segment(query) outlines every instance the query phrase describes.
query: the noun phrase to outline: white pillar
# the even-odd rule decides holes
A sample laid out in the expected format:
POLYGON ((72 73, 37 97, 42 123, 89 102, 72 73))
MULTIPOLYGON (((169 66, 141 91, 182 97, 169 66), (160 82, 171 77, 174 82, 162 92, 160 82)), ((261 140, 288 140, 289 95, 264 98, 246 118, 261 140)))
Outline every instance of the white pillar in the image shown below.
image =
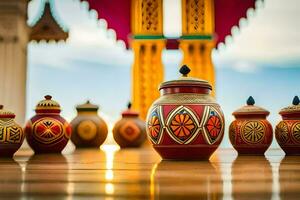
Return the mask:
POLYGON ((25 117, 26 105, 26 86, 27 64, 27 47, 29 30, 26 23, 27 19, 27 0, 0 0, 0 104, 3 104, 5 108, 15 112, 17 122, 23 125, 25 117))

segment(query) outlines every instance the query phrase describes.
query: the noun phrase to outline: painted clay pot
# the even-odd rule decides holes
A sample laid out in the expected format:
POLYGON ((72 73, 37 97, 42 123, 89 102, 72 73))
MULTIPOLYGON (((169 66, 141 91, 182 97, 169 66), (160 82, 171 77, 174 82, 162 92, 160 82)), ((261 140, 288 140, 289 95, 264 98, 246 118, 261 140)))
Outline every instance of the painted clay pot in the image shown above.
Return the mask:
POLYGON ((36 115, 31 118, 27 123, 25 128, 26 138, 29 145, 34 151, 36 153, 60 153, 64 149, 68 142, 71 134, 71 127, 69 123, 65 119, 60 116, 61 109, 59 104, 55 101, 54 101, 50 95, 46 95, 44 100, 40 101, 37 105, 35 111, 36 115))
POLYGON ((142 145, 145 142, 146 138, 146 133, 145 122, 141 119, 139 117, 139 113, 132 110, 131 109, 131 105, 129 102, 128 109, 122 113, 122 119, 118 121, 115 125, 113 129, 113 136, 115 140, 120 146, 121 148, 130 147, 138 147, 142 145))
POLYGON ((160 155, 163 159, 184 160, 193 160, 208 159, 217 148, 222 140, 224 132, 224 117, 220 107, 210 94, 212 87, 207 81, 199 79, 188 77, 187 76, 190 70, 187 66, 182 66, 180 70, 182 77, 177 80, 168 81, 161 84, 159 89, 161 92, 161 97, 154 102, 148 112, 146 124, 146 128, 148 136, 152 143, 154 148, 160 155))
POLYGON ((247 105, 237 110, 233 113, 236 119, 230 124, 229 131, 229 138, 233 146, 237 151, 240 154, 259 155, 263 155, 269 147, 272 142, 273 138, 273 132, 271 124, 267 121, 266 117, 269 115, 269 111, 262 108, 254 105, 255 103, 254 99, 250 96, 247 101, 247 105))
POLYGON ((78 114, 71 122, 72 130, 71 140, 75 145, 76 147, 81 148, 92 147, 99 148, 104 142, 106 138, 108 133, 108 129, 106 124, 104 120, 97 114, 99 107, 96 105, 92 104, 88 101, 84 104, 80 105, 76 107, 78 114))
POLYGON ((293 101, 293 105, 287 107, 282 109, 279 114, 282 116, 282 121, 280 121, 276 127, 275 132, 275 136, 278 143, 283 150, 286 154, 287 155, 300 155, 300 109, 299 100, 298 96, 296 96, 293 101))
POLYGON ((3 106, 1 105, 0 105, 0 157, 12 157, 15 152, 20 148, 24 140, 25 135, 21 126, 20 126, 14 121, 15 115, 15 114, 9 111, 3 110, 3 106))

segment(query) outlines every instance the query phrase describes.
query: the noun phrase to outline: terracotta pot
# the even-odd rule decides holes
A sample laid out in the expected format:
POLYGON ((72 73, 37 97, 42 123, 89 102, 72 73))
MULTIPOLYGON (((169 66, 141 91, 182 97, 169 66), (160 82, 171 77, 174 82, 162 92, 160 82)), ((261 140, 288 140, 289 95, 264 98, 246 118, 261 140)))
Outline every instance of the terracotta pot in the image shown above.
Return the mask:
POLYGON ((186 76, 191 70, 186 66, 182 66, 179 72, 183 75, 180 79, 165 82, 160 85, 161 97, 154 102, 148 112, 146 127, 149 138, 151 141, 155 150, 160 154, 163 159, 186 160, 191 160, 208 159, 217 148, 222 140, 224 132, 224 117, 220 107, 210 94, 212 87, 207 81, 186 76))
POLYGON ((12 157, 15 152, 20 148, 24 140, 24 133, 22 127, 17 124, 14 120, 15 116, 15 114, 9 111, 3 110, 3 106, 1 104, 0 106, 0 157, 12 157))
POLYGON ((36 153, 60 153, 64 149, 66 145, 69 140, 71 133, 71 127, 65 119, 60 116, 61 109, 59 104, 55 101, 54 101, 50 95, 46 95, 44 100, 40 101, 37 105, 35 111, 36 115, 31 118, 27 123, 25 128, 26 138, 29 145, 34 151, 36 153))
POLYGON ((113 129, 113 136, 115 140, 120 146, 121 148, 130 147, 138 147, 142 145, 145 141, 146 139, 146 135, 145 122, 141 119, 139 117, 139 113, 132 110, 131 109, 131 104, 128 105, 128 110, 124 111, 122 114, 122 119, 118 121, 115 125, 113 129))
POLYGON ((99 107, 96 105, 91 104, 88 100, 85 104, 80 105, 76 107, 78 114, 75 118, 71 121, 72 131, 71 139, 75 146, 80 148, 89 147, 94 147, 99 148, 104 142, 106 138, 108 133, 108 129, 106 124, 104 120, 97 114, 99 107))
POLYGON ((272 142, 273 138, 273 132, 271 124, 267 121, 266 117, 269 115, 269 111, 262 108, 254 105, 255 103, 254 99, 250 96, 247 101, 247 105, 237 110, 233 113, 236 119, 230 124, 229 131, 229 138, 233 146, 239 154, 259 155, 263 155, 269 147, 272 142))
POLYGON ((283 150, 287 155, 300 155, 300 109, 299 100, 298 96, 296 96, 293 101, 293 105, 282 109, 279 114, 282 116, 282 121, 280 121, 276 127, 275 132, 275 136, 278 143, 283 150))

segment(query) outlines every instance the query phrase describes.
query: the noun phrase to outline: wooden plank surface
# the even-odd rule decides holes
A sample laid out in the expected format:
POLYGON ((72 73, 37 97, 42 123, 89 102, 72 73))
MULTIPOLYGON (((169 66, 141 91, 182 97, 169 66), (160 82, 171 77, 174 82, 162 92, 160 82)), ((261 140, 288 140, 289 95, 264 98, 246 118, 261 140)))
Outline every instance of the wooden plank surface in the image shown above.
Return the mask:
POLYGON ((0 159, 0 199, 90 199, 219 199, 296 199, 300 199, 300 157, 285 157, 282 151, 278 149, 272 149, 268 151, 265 157, 252 156, 248 157, 237 157, 236 151, 229 149, 219 149, 211 158, 209 162, 185 162, 161 161, 160 157, 149 147, 138 149, 117 150, 116 146, 106 145, 100 150, 76 150, 72 152, 67 152, 63 155, 34 155, 30 150, 20 150, 13 160, 0 159))

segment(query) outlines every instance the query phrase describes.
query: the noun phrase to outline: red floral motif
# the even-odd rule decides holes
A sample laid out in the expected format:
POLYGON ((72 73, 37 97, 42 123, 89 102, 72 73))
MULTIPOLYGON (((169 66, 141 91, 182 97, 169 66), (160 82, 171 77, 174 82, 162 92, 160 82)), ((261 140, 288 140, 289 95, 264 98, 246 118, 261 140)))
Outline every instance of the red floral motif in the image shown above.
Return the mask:
POLYGON ((190 115, 186 113, 180 113, 176 114, 172 121, 170 127, 172 131, 179 139, 183 141, 190 137, 190 136, 193 132, 195 128, 195 124, 190 115))
POLYGON ((216 116, 214 115, 210 117, 206 125, 206 127, 208 131, 212 138, 217 138, 220 132, 222 127, 221 120, 216 116))
POLYGON ((150 120, 149 119, 148 128, 149 132, 151 136, 151 137, 156 138, 159 136, 159 131, 160 133, 161 126, 158 116, 154 115, 153 114, 150 120))

